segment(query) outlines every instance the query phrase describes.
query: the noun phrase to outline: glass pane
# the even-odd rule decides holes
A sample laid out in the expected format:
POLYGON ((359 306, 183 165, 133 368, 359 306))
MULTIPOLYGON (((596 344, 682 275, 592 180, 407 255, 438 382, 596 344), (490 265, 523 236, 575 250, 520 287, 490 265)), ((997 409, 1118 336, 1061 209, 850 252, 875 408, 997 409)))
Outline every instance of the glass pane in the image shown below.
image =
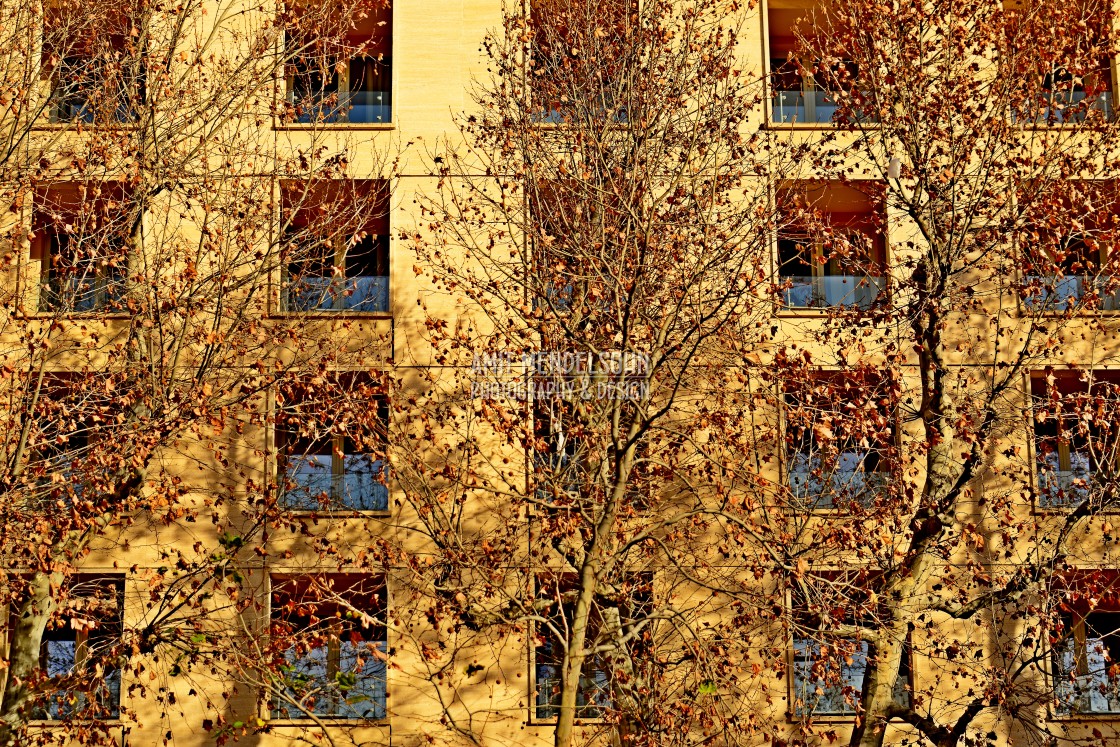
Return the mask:
POLYGON ((276 709, 284 718, 303 718, 309 713, 320 716, 349 719, 384 719, 386 714, 386 687, 385 642, 373 642, 346 640, 338 642, 337 660, 332 662, 330 649, 325 646, 314 648, 298 656, 294 647, 285 652, 284 691, 286 698, 295 702, 286 702, 285 698, 278 699, 276 709))
POLYGON ((1056 451, 1040 455, 1038 475, 1040 497, 1040 504, 1044 507, 1073 507, 1088 498, 1092 476, 1091 464, 1087 453, 1071 450, 1070 455, 1070 470, 1060 470, 1060 456, 1056 451))
POLYGON ((338 93, 338 73, 332 70, 329 76, 324 77, 321 71, 313 68, 320 66, 303 63, 291 80, 290 96, 292 103, 297 107, 296 120, 301 123, 329 123, 336 122, 343 118, 338 93))
POLYGON ((343 456, 343 476, 338 504, 342 507, 357 510, 386 510, 388 506, 388 487, 382 483, 386 467, 383 461, 372 455, 352 454, 343 456))
POLYGON ((784 301, 786 306, 793 308, 801 308, 849 306, 865 309, 873 305, 885 288, 884 278, 879 277, 840 275, 819 277, 801 276, 785 276, 781 278, 782 283, 788 286, 784 291, 784 301))
POLYGON ((884 288, 883 278, 844 275, 817 278, 822 287, 823 305, 829 306, 852 305, 862 308, 867 308, 871 306, 884 288))
POLYGON ((346 98, 346 103, 349 108, 346 113, 349 123, 391 123, 391 97, 389 91, 351 91, 346 98))
POLYGON ((1051 663, 1054 677, 1055 695, 1059 712, 1066 714, 1075 713, 1120 713, 1120 682, 1111 671, 1114 661, 1112 654, 1117 642, 1112 634, 1094 635, 1094 622, 1108 620, 1107 625, 1097 627, 1115 628, 1115 613, 1107 613, 1098 615, 1089 615, 1086 619, 1088 634, 1085 644, 1083 672, 1079 672, 1077 644, 1072 634, 1054 648, 1051 663))
POLYGON ((287 290, 287 310, 294 311, 306 311, 329 310, 334 308, 334 298, 336 294, 332 292, 335 284, 334 279, 327 277, 304 276, 290 283, 287 290))
POLYGON ((813 123, 826 124, 832 123, 837 109, 830 92, 819 90, 814 90, 809 93, 813 105, 811 115, 813 123))
MULTIPOLYGON (((115 718, 119 716, 121 677, 119 669, 108 669, 99 680, 95 680, 91 692, 60 687, 49 692, 44 702, 33 709, 33 718, 52 720, 86 717, 115 718), (92 691, 93 703, 98 704, 96 709, 91 707, 90 695, 92 691)), ((60 684, 75 671, 76 664, 77 644, 74 639, 66 640, 44 640, 43 645, 46 675, 54 679, 58 679, 60 684)))
POLYGON ((778 123, 806 123, 806 108, 804 94, 799 91, 775 91, 771 101, 773 122, 778 123))
POLYGON ((70 674, 76 663, 76 640, 48 640, 43 642, 46 650, 46 672, 49 677, 55 677, 70 674))
POLYGON ((334 684, 337 690, 337 709, 334 715, 341 718, 358 719, 383 719, 386 715, 386 665, 384 659, 386 648, 385 642, 343 641, 340 645, 340 656, 338 670, 334 684))
POLYGON ((384 58, 380 60, 364 57, 351 60, 349 86, 347 119, 353 123, 386 123, 391 121, 391 88, 390 61, 384 58))
POLYGON ((829 508, 854 501, 867 505, 873 502, 878 492, 885 487, 887 475, 867 470, 868 450, 849 450, 840 453, 831 469, 823 468, 819 457, 796 451, 791 457, 789 477, 789 485, 795 497, 811 508, 829 508))
POLYGON ((1036 309, 1064 311, 1079 304, 1084 294, 1086 277, 1078 276, 1067 276, 1030 276, 1026 278, 1028 283, 1038 282, 1041 287, 1037 291, 1028 296, 1025 302, 1028 307, 1036 309))
POLYGON ((387 312, 389 308, 389 289, 387 276, 369 276, 342 278, 304 276, 288 285, 286 309, 290 311, 316 311, 345 310, 359 312, 387 312))
POLYGON ((798 715, 815 714, 855 714, 855 704, 859 698, 866 669, 868 646, 867 642, 847 642, 839 639, 835 643, 847 648, 854 647, 849 656, 850 662, 846 661, 844 654, 838 654, 830 647, 829 656, 839 663, 838 671, 829 671, 829 662, 822 660, 821 645, 817 642, 794 638, 794 687, 795 711, 798 715))
POLYGON ((389 308, 389 296, 388 277, 382 276, 349 277, 345 281, 345 289, 340 299, 340 308, 352 311, 363 312, 387 312, 389 308))
POLYGON ((283 495, 283 503, 287 508, 303 510, 313 510, 329 503, 333 486, 332 459, 331 454, 307 454, 289 457, 286 464, 285 476, 288 486, 283 495))
POLYGON ((547 640, 536 648, 535 656, 536 662, 536 681, 537 695, 536 699, 537 707, 536 714, 538 718, 545 719, 557 717, 561 694, 563 650, 553 640, 547 640))
MULTIPOLYGON (((547 642, 536 648, 536 718, 541 719, 555 718, 558 714, 561 697, 562 671, 562 649, 551 642, 547 642)), ((581 674, 576 698, 577 718, 599 718, 603 716, 603 710, 611 707, 609 664, 596 657, 585 661, 581 674)))
POLYGON ((302 718, 308 713, 319 715, 329 715, 333 707, 331 692, 327 682, 327 666, 328 652, 325 647, 314 648, 298 656, 295 646, 285 652, 285 664, 282 670, 285 697, 278 699, 277 710, 286 718, 302 718))

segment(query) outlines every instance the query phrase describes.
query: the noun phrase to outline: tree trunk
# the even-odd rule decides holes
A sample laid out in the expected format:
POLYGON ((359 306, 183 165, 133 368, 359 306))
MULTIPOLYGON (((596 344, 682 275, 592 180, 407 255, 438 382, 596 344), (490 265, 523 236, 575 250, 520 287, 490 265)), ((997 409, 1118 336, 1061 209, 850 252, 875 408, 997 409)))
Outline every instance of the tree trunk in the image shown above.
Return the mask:
MULTIPOLYGON (((597 523, 580 572, 579 594, 572 620, 561 675, 561 700, 554 740, 555 747, 571 747, 573 743, 579 683, 584 661, 590 613, 598 586, 602 543, 609 538, 613 529, 618 507, 625 496, 627 485, 635 459, 635 449, 633 445, 622 451, 606 503, 597 523)), ((632 439, 634 432, 633 426, 627 436, 632 439)))
POLYGON ((27 707, 33 693, 26 683, 40 667, 40 648, 45 629, 55 607, 52 590, 62 583, 63 577, 58 573, 50 574, 37 572, 29 579, 25 599, 10 630, 9 645, 9 668, 0 706, 0 744, 4 747, 14 747, 24 724, 28 717, 27 707))
POLYGON ((561 699, 555 735, 555 747, 572 747, 573 741, 579 683, 585 656, 588 622, 597 584, 597 563, 589 559, 581 569, 580 590, 572 620, 561 673, 561 699))

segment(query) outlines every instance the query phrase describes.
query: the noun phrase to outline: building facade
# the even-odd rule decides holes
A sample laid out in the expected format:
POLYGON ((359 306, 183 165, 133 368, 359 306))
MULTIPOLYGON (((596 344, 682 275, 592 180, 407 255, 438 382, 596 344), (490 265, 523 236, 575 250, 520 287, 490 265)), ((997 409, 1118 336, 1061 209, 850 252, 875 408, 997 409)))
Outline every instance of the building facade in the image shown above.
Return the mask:
POLYGON ((1114 526, 1120 379, 1117 345, 1120 138, 1114 121, 1115 18, 1110 4, 929 2, 911 8, 795 0, 602 3, 396 0, 254 5, 242 2, 3 5, 4 242, 3 347, 5 680, 0 713, 6 743, 419 745, 424 744, 991 744, 1112 743, 1120 713, 1120 608, 1114 526))

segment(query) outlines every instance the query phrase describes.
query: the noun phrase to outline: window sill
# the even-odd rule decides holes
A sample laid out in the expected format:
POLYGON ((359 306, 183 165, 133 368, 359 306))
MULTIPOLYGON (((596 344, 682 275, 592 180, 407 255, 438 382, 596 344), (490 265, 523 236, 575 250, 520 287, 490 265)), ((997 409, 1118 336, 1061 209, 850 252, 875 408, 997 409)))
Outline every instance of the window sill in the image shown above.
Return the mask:
POLYGON ((297 509, 278 507, 293 516, 317 519, 356 519, 387 518, 391 516, 391 509, 372 509, 368 510, 354 509, 345 509, 333 510, 326 508, 317 510, 311 509, 297 509))
POLYGON ((1114 315, 1120 315, 1120 308, 1116 309, 1093 309, 1075 310, 1071 312, 1060 310, 1033 310, 1026 308, 1022 308, 1020 313, 1022 317, 1039 316, 1058 319, 1068 316, 1073 319, 1082 318, 1093 318, 1099 315, 1113 316, 1114 315))
POLYGON ((865 123, 862 127, 855 125, 840 125, 836 123, 827 123, 775 122, 768 116, 764 128, 775 131, 830 131, 853 132, 864 130, 881 130, 881 123, 865 123))
MULTIPOLYGON (((531 715, 527 722, 527 726, 536 727, 555 727, 558 722, 558 717, 542 718, 538 718, 531 715)), ((582 718, 576 717, 575 722, 576 726, 602 726, 610 723, 606 718, 582 718)))
MULTIPOLYGON (((792 723, 799 723, 809 719, 814 723, 841 724, 849 724, 853 726, 858 713, 853 712, 849 714, 830 713, 828 714, 798 714, 793 712, 787 711, 787 718, 792 723)), ((891 719, 891 721, 896 721, 899 719, 891 719)))
MULTIPOLYGON (((1115 128, 1120 124, 1120 120, 1112 119, 1101 122, 1086 122, 1082 121, 1046 123, 1030 122, 1017 123, 1011 118, 1012 125, 1018 124, 1023 130, 1034 131, 1052 131, 1089 132, 1102 131, 1115 128)), ((1120 711, 1114 716, 1120 719, 1120 711)))
MULTIPOLYGON (((784 317, 821 318, 837 311, 844 313, 858 312, 866 314, 875 311, 870 308, 864 308, 853 305, 843 305, 819 307, 790 307, 779 304, 776 310, 777 316, 784 317)), ((890 309, 890 303, 878 306, 880 310, 890 309)))
POLYGON ((366 312, 341 309, 335 310, 295 311, 281 310, 273 312, 272 316, 278 318, 309 318, 326 320, 343 318, 348 319, 355 318, 362 319, 393 320, 393 313, 389 311, 376 311, 366 312))
MULTIPOLYGON (((806 720, 810 720, 816 724, 845 725, 850 725, 854 727, 857 713, 845 714, 826 714, 800 715, 787 711, 786 714, 788 723, 800 723, 806 720)), ((903 719, 899 717, 893 717, 888 720, 891 723, 904 723, 903 719)), ((1120 717, 1119 713, 1114 717, 1120 717)))
POLYGON ((71 312, 53 311, 35 311, 28 317, 33 320, 72 319, 87 321, 92 319, 99 320, 127 321, 131 319, 133 315, 122 311, 75 311, 71 312))
MULTIPOLYGON (((1032 514, 1039 516, 1059 516, 1068 514, 1079 506, 1080 502, 1071 504, 1066 506, 1044 506, 1040 504, 1036 496, 1032 498, 1032 514)), ((1091 509, 1093 516, 1115 515, 1120 514, 1120 505, 1108 508, 1101 508, 1091 509)), ((1120 711, 1117 711, 1115 716, 1120 720, 1120 711)))
POLYGON ((367 728, 377 728, 388 729, 390 725, 389 717, 374 719, 347 718, 331 716, 324 716, 315 719, 309 718, 267 718, 263 721, 268 727, 283 728, 287 727, 304 729, 317 726, 367 728))
POLYGON ((76 129, 80 124, 84 130, 89 129, 101 131, 126 130, 134 130, 139 128, 138 123, 101 123, 79 122, 46 122, 36 123, 32 125, 32 130, 48 130, 59 131, 76 129))
POLYGON ((388 131, 395 130, 397 126, 395 122, 378 123, 323 122, 325 123, 278 123, 274 124, 273 130, 308 131, 388 131))
POLYGON ((1090 722, 1103 721, 1110 721, 1115 722, 1120 721, 1120 711, 1107 712, 1103 713, 1080 713, 1058 714, 1049 709, 1047 720, 1057 722, 1092 721, 1090 722))
POLYGON ((123 727, 124 722, 120 716, 104 719, 88 718, 32 719, 27 720, 27 726, 34 728, 49 728, 59 726, 75 724, 102 724, 113 727, 123 727))

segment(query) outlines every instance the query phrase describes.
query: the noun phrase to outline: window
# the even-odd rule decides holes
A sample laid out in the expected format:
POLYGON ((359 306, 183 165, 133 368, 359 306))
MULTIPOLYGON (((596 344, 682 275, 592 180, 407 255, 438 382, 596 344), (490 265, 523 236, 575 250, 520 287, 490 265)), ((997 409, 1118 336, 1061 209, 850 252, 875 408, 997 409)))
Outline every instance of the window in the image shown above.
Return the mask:
POLYGON ((566 417, 568 407, 562 400, 553 399, 538 403, 534 415, 534 422, 538 448, 531 453, 537 487, 537 500, 553 505, 562 505, 578 499, 585 472, 587 456, 582 448, 581 427, 573 418, 566 417))
POLYGON ((276 416, 279 463, 280 502, 283 507, 295 510, 382 511, 388 508, 386 448, 389 416, 389 404, 382 385, 368 377, 347 372, 333 372, 315 384, 301 382, 285 385, 277 394, 279 408, 276 416))
POLYGON ((1077 372, 1059 372, 1051 377, 1041 373, 1031 377, 1031 390, 1033 406, 1038 505, 1042 508, 1062 508, 1073 507, 1096 496, 1099 473, 1111 474, 1114 460, 1113 451, 1120 438, 1120 371, 1077 372))
POLYGON ((43 636, 40 651, 40 667, 51 680, 45 696, 32 710, 32 718, 52 720, 80 718, 116 718, 119 714, 121 675, 116 662, 122 629, 123 580, 118 578, 93 578, 80 576, 72 579, 43 636))
POLYGON ((385 456, 386 425, 389 417, 387 401, 383 396, 365 401, 375 422, 368 416, 361 422, 316 423, 300 415, 309 403, 297 403, 280 413, 278 441, 281 446, 280 470, 281 474, 281 505, 289 510, 382 511, 388 510, 387 463, 385 456))
POLYGON ((80 500, 86 491, 87 470, 85 462, 90 452, 90 428, 81 427, 69 433, 54 433, 53 423, 48 425, 43 434, 45 446, 32 469, 41 488, 41 510, 49 511, 57 509, 70 512, 76 500, 80 500))
MULTIPOLYGON (((821 641, 795 633, 793 640, 793 667, 794 713, 799 716, 855 715, 860 700, 871 649, 868 642, 840 637, 827 637, 821 641)), ((898 677, 894 689, 894 699, 905 706, 910 703, 911 669, 911 652, 908 644, 904 650, 898 677)))
MULTIPOLYGON (((577 694, 576 717, 583 719, 602 719, 613 707, 611 691, 618 671, 629 680, 626 671, 641 665, 649 651, 648 613, 652 597, 650 577, 636 574, 619 585, 619 594, 614 598, 597 594, 593 602, 585 649, 593 653, 583 661, 577 694)), ((553 604, 546 614, 549 622, 537 625, 537 639, 534 652, 535 700, 535 718, 542 720, 554 719, 559 713, 563 667, 575 603, 575 591, 568 579, 561 577, 557 584, 544 584, 540 593, 553 598, 553 604)))
POLYGON ((889 393, 888 382, 866 375, 861 379, 855 371, 841 374, 819 373, 802 384, 789 387, 785 393, 787 419, 786 438, 788 483, 793 510, 870 506, 877 498, 888 494, 895 439, 893 399, 889 393))
MULTIPOLYGON (((589 491, 610 491, 617 473, 617 452, 607 433, 592 435, 573 413, 571 404, 560 398, 538 400, 534 414, 535 442, 530 451, 537 501, 552 506, 570 506, 583 499, 594 500, 589 491), (597 442, 602 444, 601 450, 591 448, 597 442)), ((652 481, 649 457, 649 438, 643 435, 638 438, 635 450, 635 461, 628 476, 625 494, 626 505, 619 508, 621 512, 646 510, 652 481)), ((626 431, 634 414, 625 407, 620 429, 626 431)), ((574 381, 577 390, 580 382, 574 381)))
POLYGON ((1102 254, 1107 261, 1106 249, 1084 234, 1072 234, 1061 239, 1054 255, 1055 259, 1036 263, 1030 269, 1043 269, 1047 274, 1027 276, 1026 303, 1029 308, 1050 311, 1096 308, 1107 311, 1120 310, 1120 294, 1111 275, 1101 275, 1102 254))
POLYGON ((1097 117, 1107 121, 1113 118, 1111 73, 1108 61, 1104 60, 1097 69, 1089 70, 1081 75, 1075 75, 1062 68, 1052 68, 1043 74, 1035 121, 1056 124, 1067 122, 1083 122, 1097 117))
POLYGON ((380 720, 386 718, 386 667, 388 656, 385 622, 387 596, 384 578, 352 575, 274 579, 271 600, 271 634, 277 658, 273 718, 297 719, 311 715, 319 717, 353 720, 380 720))
POLYGON ((1113 79, 1109 50, 1112 44, 1104 31, 1112 26, 1107 4, 1092 2, 1064 3, 1042 8, 1032 5, 1028 11, 1016 0, 1005 0, 1010 54, 1004 56, 1014 67, 1006 72, 1017 82, 1011 116, 1015 121, 1052 125, 1111 120, 1113 116, 1113 79), (1057 43, 1039 46, 1038 38, 1046 38, 1057 43))
POLYGON ((1030 231, 1024 247, 1024 303, 1031 310, 1060 311, 1099 309, 1106 311, 1120 311, 1120 278, 1113 274, 1117 258, 1112 250, 1118 240, 1116 215, 1120 205, 1120 185, 1111 181, 1070 181, 1055 184, 1054 193, 1037 196, 1038 207, 1029 209, 1030 231), (1042 214, 1030 216, 1035 209, 1042 214), (1055 218, 1064 219, 1059 225, 1055 218))
POLYGON ((831 638, 825 644, 795 635, 793 639, 794 663, 794 708, 796 715, 846 715, 855 714, 862 689, 868 658, 868 645, 866 641, 838 638, 831 638))
POLYGON ((1106 609, 1087 610, 1082 603, 1074 612, 1064 615, 1058 628, 1051 631, 1051 665, 1058 713, 1062 715, 1079 714, 1120 714, 1120 613, 1113 604, 1106 609))
POLYGON ((288 101, 291 107, 288 119, 301 123, 391 123, 392 88, 391 80, 392 13, 390 3, 370 0, 344 18, 336 18, 320 13, 304 13, 298 10, 291 12, 285 41, 287 53, 291 56, 287 78, 288 101))
MULTIPOLYGON (((800 593, 794 593, 792 649, 793 656, 792 711, 796 716, 849 716, 857 713, 867 667, 875 653, 868 641, 830 633, 829 626, 841 624, 850 627, 864 625, 870 630, 876 627, 876 612, 866 591, 871 580, 848 578, 842 572, 808 577, 808 586, 814 594, 820 592, 814 603, 807 603, 800 593)), ((893 694, 895 701, 904 706, 909 706, 912 684, 912 652, 909 640, 905 640, 893 694)))
POLYGON ((796 309, 838 307, 869 308, 886 300, 885 265, 885 239, 881 227, 881 205, 876 185, 867 185, 866 192, 852 187, 836 184, 803 183, 785 186, 778 194, 780 227, 777 240, 779 280, 784 307, 796 309))
POLYGON ((143 63, 133 42, 138 36, 127 32, 107 33, 106 29, 130 29, 133 24, 122 7, 94 9, 94 15, 87 15, 85 8, 80 18, 62 17, 63 9, 47 7, 44 22, 43 67, 50 75, 50 118, 52 122, 119 123, 134 121, 139 106, 145 98, 145 75, 143 63))
POLYGON ((842 59, 829 66, 798 64, 797 57, 800 51, 797 34, 812 33, 811 22, 813 14, 821 9, 821 5, 797 8, 773 6, 777 3, 771 3, 767 10, 771 98, 771 122, 785 124, 831 124, 836 120, 839 109, 837 94, 843 91, 853 92, 849 100, 861 109, 855 115, 862 121, 873 119, 868 112, 862 111, 864 102, 855 86, 858 78, 858 65, 850 59, 842 59))
POLYGON ((577 119, 626 121, 625 65, 632 46, 625 41, 638 10, 636 0, 608 0, 591 4, 582 0, 531 0, 530 24, 533 30, 530 75, 535 119, 539 122, 557 124, 577 119))
POLYGON ((122 310, 125 291, 128 237, 131 225, 126 192, 116 184, 69 186, 38 192, 35 197, 33 228, 32 257, 38 260, 40 268, 39 309, 45 312, 75 313, 122 310))
POLYGON ((386 182, 362 180, 303 191, 289 190, 285 193, 285 226, 284 230, 285 276, 282 293, 282 309, 293 312, 342 311, 353 313, 384 313, 389 311, 389 253, 388 186, 386 182))

